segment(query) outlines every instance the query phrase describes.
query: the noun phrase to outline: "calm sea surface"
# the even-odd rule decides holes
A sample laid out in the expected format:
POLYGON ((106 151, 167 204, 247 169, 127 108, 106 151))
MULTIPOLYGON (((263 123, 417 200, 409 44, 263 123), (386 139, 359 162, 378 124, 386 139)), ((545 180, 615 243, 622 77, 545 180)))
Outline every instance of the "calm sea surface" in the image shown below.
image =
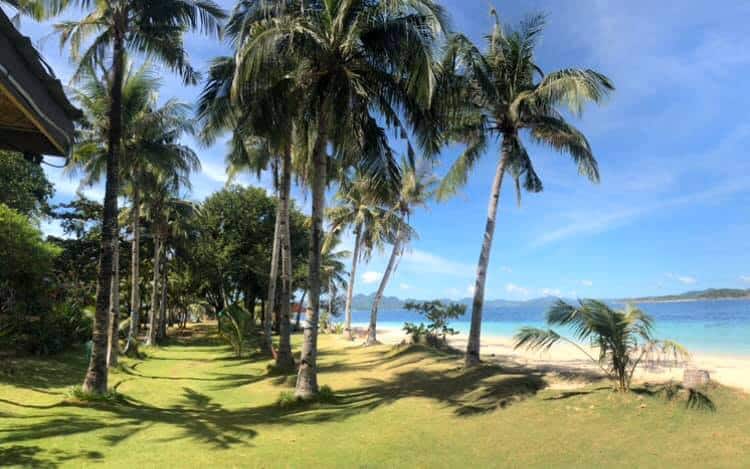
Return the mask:
MULTIPOLYGON (((737 355, 750 355, 750 300, 721 300, 719 301, 704 301, 665 303, 644 303, 639 306, 655 318, 655 335, 659 338, 671 339, 679 342, 693 351, 737 355)), ((521 326, 544 327, 545 308, 536 306, 490 308, 485 310, 482 331, 483 336, 512 337, 521 326)), ((418 323, 423 320, 420 316, 405 310, 385 310, 379 312, 378 322, 380 327, 401 329, 405 321, 418 323)), ((470 308, 467 308, 467 315, 452 323, 452 327, 462 333, 468 333, 470 308)), ((354 311, 353 322, 359 326, 366 326, 369 319, 369 311, 354 311)))

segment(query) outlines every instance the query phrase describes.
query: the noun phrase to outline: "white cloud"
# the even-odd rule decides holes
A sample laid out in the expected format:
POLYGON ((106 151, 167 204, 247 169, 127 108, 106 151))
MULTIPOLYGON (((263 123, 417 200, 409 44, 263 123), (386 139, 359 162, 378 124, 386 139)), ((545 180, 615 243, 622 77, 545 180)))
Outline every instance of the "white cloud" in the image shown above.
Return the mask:
POLYGON ((409 270, 419 272, 426 272, 436 274, 461 276, 465 277, 474 275, 475 267, 472 265, 454 261, 428 252, 417 249, 413 249, 405 254, 402 260, 402 265, 409 270))
POLYGON ((556 289, 544 288, 540 291, 543 296, 561 296, 561 292, 560 289, 556 289))
POLYGON ((691 285, 697 283, 697 279, 695 277, 688 275, 679 275, 671 273, 666 274, 666 276, 671 279, 676 280, 681 283, 685 285, 691 285))
POLYGON ((750 275, 743 275, 739 277, 741 281, 746 283, 750 283, 750 275))
POLYGON ((590 280, 582 280, 580 284, 586 287, 590 287, 593 286, 593 282, 590 280))
POLYGON ((205 161, 201 161, 201 172, 213 181, 225 184, 228 179, 225 166, 212 163, 205 161))
POLYGON ((400 289, 403 290, 409 290, 413 287, 412 286, 406 283, 400 283, 399 286, 400 289))
POLYGON ((471 284, 467 286, 466 290, 467 294, 471 296, 474 295, 475 289, 475 285, 473 284, 471 284))
POLYGON ((501 272, 508 273, 512 273, 513 271, 511 267, 507 266, 501 266, 500 269, 501 272))
POLYGON ((373 284, 379 281, 382 276, 382 273, 374 271, 367 271, 362 274, 361 278, 364 284, 373 284))
POLYGON ((530 294, 530 289, 517 285, 513 283, 506 283, 505 288, 506 292, 513 295, 524 297, 528 297, 530 294))
POLYGON ((694 277, 690 276, 680 276, 676 278, 678 279, 677 280, 686 285, 691 285, 696 283, 697 281, 694 277))

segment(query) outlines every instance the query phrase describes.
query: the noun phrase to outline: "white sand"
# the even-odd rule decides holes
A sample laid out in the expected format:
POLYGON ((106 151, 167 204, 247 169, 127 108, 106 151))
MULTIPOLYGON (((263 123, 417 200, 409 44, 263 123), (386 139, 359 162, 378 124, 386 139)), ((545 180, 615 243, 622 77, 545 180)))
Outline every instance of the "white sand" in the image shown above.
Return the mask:
MULTIPOLYGON (((483 360, 518 364, 543 370, 556 377, 556 386, 571 387, 584 384, 590 380, 592 374, 600 374, 598 366, 590 360, 579 350, 569 344, 556 345, 546 352, 533 352, 513 349, 511 338, 483 335, 481 343, 481 353, 483 360)), ((687 367, 709 370, 712 380, 750 392, 750 357, 693 353, 687 367)), ((659 382, 672 380, 681 381, 684 367, 638 368, 634 379, 638 381, 659 382)), ((404 331, 399 329, 378 329, 378 340, 386 344, 397 344, 402 342, 406 336, 404 331)), ((465 350, 468 338, 466 334, 460 334, 449 338, 449 344, 459 350, 465 350)))

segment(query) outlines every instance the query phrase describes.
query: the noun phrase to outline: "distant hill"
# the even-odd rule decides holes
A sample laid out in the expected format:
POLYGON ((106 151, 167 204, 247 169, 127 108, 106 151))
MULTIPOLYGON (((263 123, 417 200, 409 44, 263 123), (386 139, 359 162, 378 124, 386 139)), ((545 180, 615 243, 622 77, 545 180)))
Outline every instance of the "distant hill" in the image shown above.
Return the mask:
POLYGON ((712 300, 725 299, 750 299, 750 289, 729 289, 725 288, 717 289, 712 288, 704 290, 686 292, 681 294, 674 295, 656 296, 624 299, 621 301, 642 302, 661 302, 684 301, 712 300))
MULTIPOLYGON (((525 301, 497 300, 485 300, 485 309, 499 308, 530 307, 546 309, 559 299, 555 297, 544 297, 525 301)), ((381 302, 380 310, 392 310, 403 309, 407 301, 423 301, 425 300, 406 299, 390 296, 384 296, 381 302)), ((363 311, 371 309, 375 294, 368 295, 358 294, 353 297, 352 308, 356 311, 363 311)), ((458 300, 444 299, 438 299, 445 303, 457 303, 466 305, 469 310, 473 300, 469 297, 458 300)))

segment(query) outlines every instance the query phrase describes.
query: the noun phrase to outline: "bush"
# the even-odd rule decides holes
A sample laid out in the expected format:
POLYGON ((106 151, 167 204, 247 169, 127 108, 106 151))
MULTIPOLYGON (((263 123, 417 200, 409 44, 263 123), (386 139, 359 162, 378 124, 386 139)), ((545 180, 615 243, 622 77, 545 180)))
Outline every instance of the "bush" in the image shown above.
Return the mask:
POLYGON ((449 320, 458 318, 464 314, 466 309, 466 305, 456 304, 449 304, 445 305, 440 301, 431 301, 422 303, 408 302, 405 306, 406 310, 416 311, 425 316, 429 322, 426 326, 423 322, 417 325, 412 323, 406 323, 403 329, 412 336, 415 343, 426 343, 429 345, 438 347, 446 345, 448 335, 456 335, 458 332, 448 326, 449 320))
POLYGON ((52 311, 51 301, 54 282, 52 273, 54 259, 60 252, 59 248, 43 241, 41 232, 27 217, 0 203, 0 347, 45 353, 49 350, 58 350, 55 339, 48 348, 43 342, 49 342, 56 320, 52 311))

